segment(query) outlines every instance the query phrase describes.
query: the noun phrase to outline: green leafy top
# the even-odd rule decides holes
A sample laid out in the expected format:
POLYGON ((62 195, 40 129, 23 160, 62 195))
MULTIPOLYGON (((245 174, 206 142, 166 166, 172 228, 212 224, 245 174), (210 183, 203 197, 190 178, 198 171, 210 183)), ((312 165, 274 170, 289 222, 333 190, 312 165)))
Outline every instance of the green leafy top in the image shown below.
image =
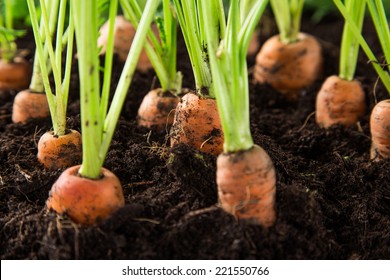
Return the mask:
POLYGON ((304 4, 304 0, 270 0, 271 5, 276 21, 279 30, 280 36, 281 41, 286 44, 294 42, 298 40, 298 35, 300 31, 300 27, 302 12, 304 4))
POLYGON ((354 35, 356 39, 371 62, 375 70, 389 93, 390 93, 390 73, 389 75, 390 67, 390 38, 389 23, 387 20, 385 9, 381 0, 367 0, 365 1, 369 8, 369 11, 377 32, 378 37, 380 42, 385 59, 384 63, 379 60, 375 55, 371 49, 362 35, 360 30, 354 21, 352 13, 347 8, 342 2, 341 0, 333 0, 338 9, 341 13, 349 25, 351 31, 354 35))
POLYGON ((259 0, 255 1, 247 0, 231 0, 227 22, 226 24, 224 16, 218 20, 213 19, 221 7, 221 0, 211 0, 206 3, 202 1, 201 17, 204 25, 213 81, 213 86, 216 97, 219 113, 224 134, 224 152, 236 152, 242 150, 247 150, 253 146, 253 142, 250 130, 249 109, 249 87, 246 55, 250 40, 258 22, 268 3, 268 0, 259 0), (221 34, 220 30, 226 31, 221 34), (214 23, 219 22, 219 25, 214 23))

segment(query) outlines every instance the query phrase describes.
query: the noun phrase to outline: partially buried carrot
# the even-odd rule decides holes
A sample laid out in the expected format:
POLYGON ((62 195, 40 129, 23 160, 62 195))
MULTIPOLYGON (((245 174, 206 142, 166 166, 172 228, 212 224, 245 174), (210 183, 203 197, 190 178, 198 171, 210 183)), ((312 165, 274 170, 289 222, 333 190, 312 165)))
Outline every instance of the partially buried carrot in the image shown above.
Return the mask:
POLYGON ((248 15, 241 12, 242 7, 239 1, 231 1, 227 23, 223 15, 216 25, 212 20, 213 14, 220 9, 220 0, 214 0, 207 4, 203 1, 201 5, 201 13, 205 29, 214 88, 218 104, 218 108, 224 134, 223 152, 217 157, 217 165, 216 180, 220 205, 224 210, 239 219, 268 228, 274 224, 276 219, 275 206, 276 180, 275 170, 271 158, 264 149, 254 143, 250 129, 249 87, 246 55, 250 38, 258 21, 267 5, 268 1, 248 1, 248 15), (225 34, 220 37, 217 31, 227 29, 225 34), (217 42, 212 42, 215 37, 219 38, 217 42), (232 68, 226 68, 227 64, 232 68), (247 34, 241 37, 240 34, 247 34))
MULTIPOLYGON (((118 56, 120 60, 124 62, 126 59, 135 36, 136 30, 130 22, 126 20, 124 16, 120 15, 115 18, 114 33, 114 51, 118 56)), ((106 50, 108 36, 109 30, 109 23, 107 22, 100 28, 100 36, 98 39, 98 46, 102 47, 101 54, 104 54, 106 50)), ((152 65, 144 49, 141 53, 137 66, 138 71, 145 72, 152 68, 152 65)), ((156 34, 158 33, 156 25, 152 25, 152 29, 156 34)))
MULTIPOLYGON (((350 28, 349 24, 345 21, 342 36, 339 61, 339 72, 337 76, 335 75, 328 77, 323 84, 316 98, 316 122, 321 127, 327 128, 335 124, 339 124, 348 127, 352 127, 356 125, 360 118, 364 115, 366 108, 364 91, 360 82, 354 79, 358 57, 359 45, 356 38, 350 28)), ((358 2, 351 0, 344 1, 348 8, 353 14, 353 19, 360 29, 362 28, 366 5, 365 1, 358 2)))
POLYGON ((46 117, 50 115, 49 107, 45 93, 34 92, 29 89, 18 92, 14 100, 12 114, 12 121, 15 123, 25 123, 29 120, 38 118, 42 118, 46 117))
POLYGON ((139 108, 138 113, 138 124, 145 127, 152 128, 156 129, 157 131, 161 131, 170 126, 173 122, 175 114, 175 110, 178 104, 180 99, 175 95, 169 92, 163 92, 161 88, 159 88, 151 91, 146 94, 139 108))
POLYGON ((255 145, 248 150, 232 153, 223 153, 217 157, 217 173, 216 178, 220 203, 222 208, 236 217, 240 219, 245 219, 256 224, 261 224, 265 227, 271 226, 275 221, 276 216, 274 206, 275 202, 276 180, 275 172, 272 161, 268 155, 261 147, 255 145))
POLYGON ((85 225, 90 225, 98 223, 106 218, 114 212, 123 207, 125 202, 120 181, 112 172, 104 168, 101 169, 101 177, 97 179, 91 179, 80 176, 78 173, 80 166, 74 166, 65 170, 51 188, 47 202, 46 201, 47 208, 55 211, 59 214, 67 214, 71 219, 77 223, 85 225))
POLYGON ((336 124, 340 124, 348 127, 355 126, 359 120, 364 114, 366 109, 365 100, 365 94, 360 82, 356 80, 345 80, 335 75, 328 78, 321 87, 316 99, 316 122, 321 127, 327 128, 336 124))
POLYGON ((54 135, 53 131, 47 132, 42 135, 38 143, 38 152, 37 157, 39 162, 47 169, 56 169, 65 168, 80 163, 82 158, 82 144, 81 135, 78 131, 74 130, 70 130, 65 134, 60 136, 54 135))
POLYGON ((31 76, 31 72, 32 72, 30 64, 22 58, 17 57, 11 62, 6 62, 0 59, 0 90, 21 90, 27 88, 29 84, 31 76))
POLYGON ((221 153, 223 149, 223 133, 217 107, 216 100, 211 98, 202 97, 194 93, 190 92, 190 93, 185 94, 177 106, 173 123, 170 134, 171 146, 172 147, 180 143, 184 143, 196 148, 200 151, 214 155, 217 155, 221 153))
POLYGON ((370 127, 372 143, 371 150, 371 159, 375 160, 379 160, 385 158, 390 158, 390 99, 386 99, 376 104, 371 114, 370 123, 370 127))
POLYGON ((310 35, 303 33, 299 33, 297 42, 286 43, 282 42, 279 35, 276 35, 267 40, 262 47, 256 57, 256 63, 254 71, 254 78, 256 82, 263 84, 268 84, 286 96, 286 98, 293 101, 298 98, 299 92, 313 84, 319 77, 322 71, 322 54, 321 47, 317 39, 310 35))

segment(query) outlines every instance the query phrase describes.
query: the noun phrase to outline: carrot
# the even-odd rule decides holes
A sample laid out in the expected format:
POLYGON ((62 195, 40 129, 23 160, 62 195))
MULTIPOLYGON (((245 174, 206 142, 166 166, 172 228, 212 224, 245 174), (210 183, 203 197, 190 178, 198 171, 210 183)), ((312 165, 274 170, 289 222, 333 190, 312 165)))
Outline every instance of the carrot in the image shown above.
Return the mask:
POLYGON ((216 179, 218 187, 219 198, 221 206, 226 212, 230 213, 239 219, 246 219, 253 223, 262 225, 267 228, 274 223, 276 216, 274 206, 275 202, 276 180, 275 172, 272 161, 268 155, 261 147, 254 145, 251 149, 244 151, 232 153, 223 153, 217 157, 217 172, 216 179))
POLYGON ((77 131, 71 130, 62 136, 54 135, 53 131, 47 132, 42 135, 38 143, 38 152, 37 157, 39 162, 47 169, 56 169, 65 168, 81 162, 82 154, 82 147, 81 134, 77 131))
POLYGON ((120 181, 112 172, 104 168, 101 169, 101 176, 97 179, 91 179, 80 176, 78 173, 80 166, 79 165, 68 168, 64 171, 53 185, 46 203, 47 209, 56 211, 59 214, 67 214, 71 219, 77 223, 85 225, 90 225, 98 223, 119 209, 124 206, 125 202, 120 181))
POLYGON ((26 123, 28 120, 36 118, 44 118, 50 115, 50 113, 46 95, 43 93, 38 93, 34 92, 29 89, 18 92, 14 100, 12 114, 12 121, 15 123, 26 123))
POLYGON ((30 64, 22 58, 16 58, 11 62, 6 62, 0 59, 0 90, 21 90, 27 88, 29 85, 32 70, 30 64))
POLYGON ((299 92, 313 84, 319 77, 322 71, 322 54, 321 47, 317 39, 310 35, 303 33, 299 33, 298 37, 298 41, 286 44, 280 41, 280 35, 276 35, 267 40, 262 47, 256 57, 256 63, 254 71, 254 78, 256 82, 263 84, 268 84, 286 96, 287 99, 292 101, 297 99, 299 92))
MULTIPOLYGON (((118 178, 114 174, 103 167, 104 162, 119 118, 121 109, 135 71, 137 61, 146 39, 146 33, 160 2, 151 0, 147 1, 141 21, 113 97, 107 113, 106 104, 102 101, 104 93, 104 85, 100 89, 99 51, 97 45, 98 25, 98 6, 95 0, 87 0, 83 1, 71 0, 70 5, 71 15, 73 15, 77 47, 79 56, 78 61, 80 79, 80 96, 82 139, 82 164, 66 169, 52 187, 47 203, 47 208, 55 211, 60 214, 67 214, 74 222, 86 225, 92 225, 98 223, 125 205, 125 201, 121 185, 118 178)), ((113 23, 117 9, 118 1, 109 1, 109 21, 113 23)), ((107 77, 112 75, 105 70, 103 80, 107 82, 107 77)), ((109 49, 106 57, 112 57, 112 53, 109 49)), ((33 6, 33 0, 29 0, 29 6, 33 6)), ((109 37, 112 39, 112 31, 109 37)))
POLYGON ((218 104, 218 111, 221 118, 224 135, 223 153, 218 156, 217 163, 216 181, 218 188, 218 195, 220 204, 223 209, 238 219, 242 219, 254 224, 259 224, 266 228, 274 224, 276 217, 274 205, 275 204, 276 180, 275 170, 271 159, 263 148, 254 144, 250 129, 249 107, 249 86, 246 55, 250 40, 256 25, 265 9, 269 1, 247 1, 247 14, 238 1, 231 1, 228 17, 225 23, 225 16, 221 17, 218 24, 213 23, 212 18, 218 7, 219 0, 214 1, 202 2, 201 13, 206 34, 213 84, 218 104), (221 38, 216 31, 226 29, 226 33, 221 38), (214 42, 216 36, 218 41, 214 42))
POLYGON ((170 133, 170 145, 172 147, 180 143, 185 143, 203 152, 208 153, 213 155, 217 155, 221 153, 223 149, 223 133, 215 99, 202 97, 194 93, 190 92, 183 96, 176 109, 174 120, 170 133))
POLYGON ((139 108, 138 113, 138 125, 150 128, 154 128, 159 131, 164 130, 168 126, 172 125, 174 118, 176 108, 179 102, 180 98, 174 95, 169 92, 163 92, 162 89, 154 89, 146 94, 139 108))
POLYGON ((364 114, 366 109, 365 100, 365 94, 360 82, 356 80, 349 81, 334 75, 326 79, 319 92, 316 99, 316 122, 321 127, 327 128, 335 124, 339 124, 350 127, 351 126, 355 126, 359 120, 364 114))
POLYGON ((372 141, 370 157, 376 161, 385 158, 390 158, 390 98, 377 103, 372 111, 370 119, 370 123, 371 139, 372 141))
MULTIPOLYGON (((364 115, 366 108, 364 91, 360 82, 354 79, 358 58, 359 44, 348 23, 345 21, 342 36, 339 61, 339 72, 337 76, 335 75, 328 77, 323 84, 316 98, 316 122, 321 127, 327 128, 335 124, 339 124, 348 127, 356 126, 360 118, 364 115)), ((352 0, 345 0, 344 2, 349 10, 353 15, 354 22, 358 25, 361 31, 365 14, 365 1, 356 2, 352 0)))
MULTIPOLYGON (((121 61, 125 61, 129 52, 129 50, 135 36, 136 29, 134 27, 130 22, 126 20, 124 16, 120 15, 115 17, 114 34, 114 53, 116 53, 121 61)), ((98 39, 98 46, 102 47, 101 54, 104 54, 106 51, 109 29, 109 22, 107 22, 100 28, 100 35, 98 39)), ((152 68, 152 65, 144 49, 143 49, 140 56, 137 66, 138 71, 145 72, 152 68)), ((158 32, 156 25, 152 25, 152 29, 156 35, 158 32)))
MULTIPOLYGON (((152 28, 148 32, 148 39, 144 47, 146 53, 149 58, 155 72, 161 88, 159 88, 149 91, 144 97, 139 108, 137 117, 139 125, 160 131, 164 130, 173 123, 175 110, 180 99, 178 96, 182 94, 182 75, 180 71, 177 71, 177 20, 172 8, 171 0, 163 0, 162 5, 161 16, 152 27, 159 26, 157 31, 152 28)), ((125 16, 130 20, 132 25, 136 27, 140 25, 141 12, 142 8, 138 6, 137 0, 132 3, 125 0, 120 0, 121 5, 125 16)))

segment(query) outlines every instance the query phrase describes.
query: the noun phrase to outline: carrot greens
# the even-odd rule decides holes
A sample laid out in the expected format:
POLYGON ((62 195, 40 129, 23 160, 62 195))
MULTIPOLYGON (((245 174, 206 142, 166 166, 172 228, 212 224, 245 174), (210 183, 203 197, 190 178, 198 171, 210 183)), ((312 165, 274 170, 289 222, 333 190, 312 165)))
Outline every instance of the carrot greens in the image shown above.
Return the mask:
MULTIPOLYGON (((176 67, 177 37, 177 21, 173 13, 170 0, 163 0, 163 17, 157 17, 156 22, 158 27, 161 43, 157 38, 155 34, 150 30, 148 32, 148 36, 149 40, 146 41, 145 48, 147 54, 155 70, 163 92, 169 91, 172 93, 176 94, 181 92, 182 76, 181 72, 178 72, 176 67)), ((136 29, 139 24, 139 21, 142 15, 142 10, 137 1, 132 1, 120 0, 121 6, 125 15, 136 29)))
POLYGON ((371 16, 376 29, 379 40, 381 44, 384 55, 385 56, 386 64, 382 64, 378 58, 376 57, 361 33, 358 27, 355 23, 352 14, 342 2, 341 0, 333 0, 335 4, 345 19, 348 23, 352 32, 367 56, 371 62, 375 70, 389 93, 390 93, 390 75, 389 73, 390 67, 388 63, 390 60, 390 51, 389 47, 390 41, 390 33, 384 7, 382 1, 378 0, 370 1, 366 1, 371 16))
MULTIPOLYGON (((115 130, 126 95, 136 68, 137 62, 145 41, 148 30, 160 1, 148 0, 143 11, 138 28, 117 86, 110 106, 105 109, 107 97, 101 95, 99 72, 99 50, 97 44, 99 21, 98 16, 97 1, 91 0, 71 0, 71 7, 74 12, 75 29, 78 55, 80 82, 80 95, 81 117, 83 149, 83 160, 79 172, 81 176, 93 179, 99 178, 103 164, 115 130)), ((110 25, 114 21, 118 4, 118 0, 112 0, 109 5, 109 17, 110 25)), ((113 41, 113 32, 112 27, 109 33, 109 41, 113 41)), ((105 56, 113 56, 112 50, 108 50, 105 56)), ((107 71, 103 75, 109 75, 107 71)))
MULTIPOLYGON (((358 53, 359 49, 359 43, 356 38, 347 21, 344 26, 341 46, 340 57, 339 74, 340 78, 351 81, 354 77, 357 64, 358 53)), ((365 14, 365 8, 366 4, 365 1, 361 1, 345 0, 345 6, 352 19, 360 31, 362 27, 365 14)))
MULTIPOLYGON (((200 7, 202 1, 190 0, 174 0, 175 7, 177 16, 183 35, 186 44, 195 78, 195 84, 196 90, 199 95, 204 95, 214 97, 213 91, 211 87, 211 76, 210 67, 208 59, 207 50, 205 47, 206 34, 206 29, 202 21, 199 13, 200 7)), ((212 25, 220 27, 219 36, 211 38, 213 44, 218 44, 219 40, 224 34, 224 25, 220 22, 225 20, 223 5, 221 1, 216 2, 214 1, 206 1, 211 5, 210 7, 214 13, 209 20, 212 21, 212 25)))
POLYGON ((270 0, 271 5, 276 21, 280 35, 281 41, 286 44, 294 42, 298 40, 298 35, 300 31, 301 17, 304 4, 304 0, 270 0))
MULTIPOLYGON (((34 63, 40 63, 40 71, 35 70, 31 85, 33 90, 41 91, 40 79, 42 79, 48 102, 52 121, 54 134, 60 136, 66 134, 66 114, 68 99, 73 47, 74 29, 73 17, 69 16, 69 24, 65 32, 65 21, 67 13, 67 0, 58 0, 48 1, 40 0, 41 16, 41 22, 39 25, 36 6, 33 0, 27 0, 34 36, 36 43, 36 57, 39 60, 34 63), (65 70, 62 74, 62 55, 64 40, 67 42, 67 54, 65 64, 65 70), (53 73, 55 94, 53 93, 49 79, 50 69, 53 73), (54 47, 52 41, 53 28, 57 21, 56 38, 54 47), (50 64, 45 64, 49 56, 50 64)), ((71 7, 68 12, 72 13, 71 7)))
POLYGON ((262 14, 268 3, 268 0, 256 1, 242 1, 232 0, 228 17, 227 23, 225 23, 225 18, 221 16, 216 24, 216 15, 220 14, 220 0, 213 0, 211 4, 202 2, 201 9, 205 33, 213 80, 213 86, 216 97, 219 112, 224 133, 224 152, 234 152, 242 150, 247 150, 253 146, 253 142, 250 130, 249 111, 249 97, 248 74, 246 56, 248 46, 253 32, 262 14), (245 8, 250 12, 243 13, 246 17, 240 17, 240 5, 245 6, 251 4, 245 8))

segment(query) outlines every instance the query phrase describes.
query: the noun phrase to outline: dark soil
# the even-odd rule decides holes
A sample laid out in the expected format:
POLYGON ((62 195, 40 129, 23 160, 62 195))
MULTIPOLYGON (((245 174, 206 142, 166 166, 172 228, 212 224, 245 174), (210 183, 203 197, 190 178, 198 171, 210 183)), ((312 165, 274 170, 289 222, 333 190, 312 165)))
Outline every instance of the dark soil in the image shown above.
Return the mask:
MULTIPOLYGON (((255 142, 266 150, 273 160, 277 172, 276 223, 269 230, 239 222, 218 207, 215 179, 215 157, 199 153, 185 145, 169 148, 165 133, 156 133, 137 126, 136 113, 143 96, 152 87, 154 74, 151 70, 148 74, 137 73, 133 82, 106 161, 104 165, 119 177, 123 185, 126 201, 126 206, 99 226, 89 227, 78 226, 65 217, 46 211, 45 204, 49 190, 62 171, 47 172, 36 162, 37 142, 40 136, 52 127, 49 119, 36 120, 24 125, 11 123, 12 104, 15 92, 0 92, 0 259, 389 259, 390 209, 390 161, 370 162, 369 110, 361 122, 361 129, 348 129, 338 126, 326 130, 318 128, 313 117, 315 97, 323 78, 302 94, 298 103, 292 104, 271 88, 251 84, 251 126, 255 142)), ((303 30, 318 37, 323 45, 326 59, 324 77, 337 73, 337 58, 342 22, 332 17, 317 25, 305 20, 302 26, 303 30)), ((374 95, 376 76, 362 55, 357 76, 366 89, 368 108, 372 108, 376 99, 381 100, 388 96, 379 84, 374 95)), ((80 131, 77 70, 74 70, 68 115, 68 127, 80 131)), ((185 78, 184 87, 193 87, 193 79, 182 41, 178 61, 185 78)), ((260 36, 261 42, 275 32, 275 27, 267 25, 260 36)), ((30 61, 33 48, 31 38, 19 43, 30 50, 30 61)), ((118 78, 121 64, 117 61, 114 79, 118 78)), ((372 39, 372 28, 367 27, 367 36, 372 39)), ((249 63, 253 66, 254 57, 249 57, 249 63)))

